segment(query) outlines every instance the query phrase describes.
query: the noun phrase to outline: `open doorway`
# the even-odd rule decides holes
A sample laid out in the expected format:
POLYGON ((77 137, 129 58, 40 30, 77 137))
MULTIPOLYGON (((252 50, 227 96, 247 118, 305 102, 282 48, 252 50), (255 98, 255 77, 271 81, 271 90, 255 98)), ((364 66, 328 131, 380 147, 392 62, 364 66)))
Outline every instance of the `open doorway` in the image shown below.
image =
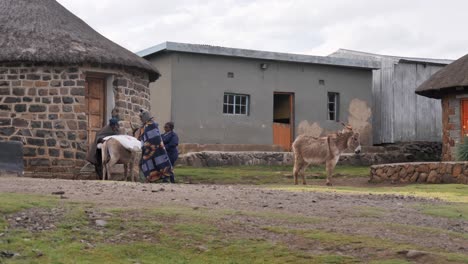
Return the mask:
POLYGON ((281 146, 285 151, 290 151, 294 133, 294 94, 292 93, 275 92, 274 95, 273 118, 273 144, 281 146))

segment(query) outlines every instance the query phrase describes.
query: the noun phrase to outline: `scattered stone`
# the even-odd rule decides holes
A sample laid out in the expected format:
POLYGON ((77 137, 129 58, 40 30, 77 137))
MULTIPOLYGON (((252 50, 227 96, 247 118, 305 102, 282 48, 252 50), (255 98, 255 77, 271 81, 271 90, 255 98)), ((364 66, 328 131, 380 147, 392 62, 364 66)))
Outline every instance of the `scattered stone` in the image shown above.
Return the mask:
POLYGON ((107 221, 99 219, 97 220, 95 220, 95 222, 96 226, 101 227, 106 227, 107 225, 107 221))
POLYGON ((15 256, 16 254, 16 253, 8 251, 0 251, 0 258, 11 258, 15 256))
POLYGON ((411 258, 419 258, 419 257, 427 255, 429 253, 422 251, 414 250, 410 250, 406 253, 406 257, 411 258))
POLYGON ((36 255, 36 257, 42 257, 44 255, 43 252, 39 251, 41 250, 34 249, 32 250, 36 255))

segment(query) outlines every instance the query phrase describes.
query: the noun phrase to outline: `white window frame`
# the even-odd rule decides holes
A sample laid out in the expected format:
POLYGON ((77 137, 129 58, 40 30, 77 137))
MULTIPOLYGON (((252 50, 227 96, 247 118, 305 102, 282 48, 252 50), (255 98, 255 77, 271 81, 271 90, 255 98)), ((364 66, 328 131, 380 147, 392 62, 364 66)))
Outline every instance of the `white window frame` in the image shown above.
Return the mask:
POLYGON ((224 93, 223 98, 223 114, 226 115, 243 115, 247 116, 249 115, 249 111, 250 95, 242 94, 228 93, 224 93), (229 106, 232 106, 232 108, 233 112, 231 113, 228 111, 225 112, 225 106, 228 106, 228 110, 229 110, 229 106), (236 111, 236 106, 239 106, 240 111, 238 114, 236 111), (229 96, 232 96, 232 102, 234 103, 229 103, 229 96), (242 113, 242 109, 243 105, 245 108, 245 113, 242 113), (245 105, 243 104, 242 103, 242 98, 245 98, 245 105), (227 95, 228 100, 226 101, 225 99, 227 95), (238 102, 237 98, 238 99, 240 100, 238 102))
POLYGON ((340 94, 336 92, 328 92, 327 95, 327 120, 339 122, 339 98, 340 94), (329 115, 333 113, 334 115, 334 119, 332 119, 329 115), (333 95, 333 99, 331 102, 330 98, 330 95, 333 95), (333 105, 333 110, 330 110, 330 105, 333 105))

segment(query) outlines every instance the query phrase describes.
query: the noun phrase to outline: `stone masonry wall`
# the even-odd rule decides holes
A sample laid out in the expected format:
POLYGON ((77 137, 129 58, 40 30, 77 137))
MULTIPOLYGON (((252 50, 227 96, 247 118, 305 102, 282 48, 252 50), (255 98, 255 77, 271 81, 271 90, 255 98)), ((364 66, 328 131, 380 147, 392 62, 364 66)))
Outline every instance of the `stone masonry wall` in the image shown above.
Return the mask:
POLYGON ((457 183, 468 184, 468 162, 414 162, 412 163, 401 163, 377 165, 371 166, 370 182, 376 182, 408 183, 457 183))
MULTIPOLYGON (((73 174, 77 169, 86 163, 85 158, 88 147, 86 106, 85 101, 85 68, 81 66, 55 66, 39 64, 15 63, 0 64, 0 141, 21 141, 24 145, 24 163, 26 171, 43 172, 55 172, 64 174, 73 174)), ((138 112, 140 108, 150 109, 148 79, 146 74, 125 71, 121 69, 95 68, 96 72, 105 69, 106 73, 114 76, 113 86, 115 98, 115 110, 126 127, 130 127, 130 121, 138 124, 138 112)))
POLYGON ((442 100, 442 128, 443 132, 442 147, 442 161, 451 161, 455 160, 455 156, 456 146, 460 141, 461 135, 461 124, 460 126, 461 118, 460 114, 461 112, 460 101, 455 94, 451 94, 443 97, 442 100))

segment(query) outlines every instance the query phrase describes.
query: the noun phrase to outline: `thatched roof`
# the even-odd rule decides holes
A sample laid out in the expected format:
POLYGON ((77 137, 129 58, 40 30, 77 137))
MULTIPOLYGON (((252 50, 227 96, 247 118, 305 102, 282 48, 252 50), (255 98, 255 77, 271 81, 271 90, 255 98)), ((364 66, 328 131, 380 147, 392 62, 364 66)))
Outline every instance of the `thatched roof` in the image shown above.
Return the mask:
POLYGON ((122 66, 139 69, 149 73, 150 81, 156 80, 161 74, 147 61, 104 37, 89 26, 54 0, 0 0, 0 62, 39 62, 69 64, 78 64, 85 63, 122 66))
POLYGON ((433 98, 441 98, 442 94, 452 91, 459 87, 464 87, 468 86, 468 54, 467 54, 438 71, 416 89, 417 94, 433 98))

